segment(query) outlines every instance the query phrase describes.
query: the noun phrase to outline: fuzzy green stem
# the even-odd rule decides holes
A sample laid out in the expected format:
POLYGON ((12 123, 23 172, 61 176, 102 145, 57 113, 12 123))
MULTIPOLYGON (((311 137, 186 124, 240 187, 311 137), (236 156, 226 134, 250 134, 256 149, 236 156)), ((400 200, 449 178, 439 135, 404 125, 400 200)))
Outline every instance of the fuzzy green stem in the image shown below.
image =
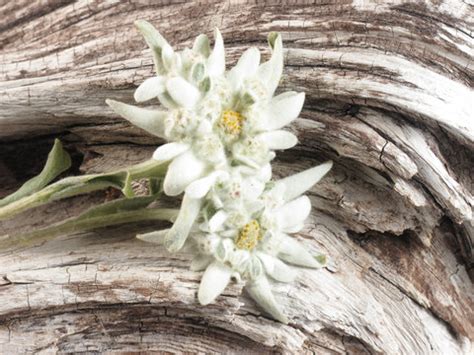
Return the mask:
POLYGON ((100 228, 116 225, 134 222, 158 220, 171 221, 176 218, 178 211, 174 209, 148 208, 137 209, 139 210, 123 211, 108 215, 104 218, 104 216, 98 216, 85 219, 73 218, 67 220, 48 227, 23 234, 14 236, 6 235, 0 237, 0 250, 4 250, 13 247, 24 247, 33 243, 38 244, 52 239, 60 235, 88 231, 100 228))
POLYGON ((115 187, 123 190, 127 189, 129 183, 133 180, 143 178, 153 178, 165 176, 168 164, 154 160, 149 160, 131 167, 122 169, 112 173, 94 174, 79 176, 67 177, 52 184, 30 195, 20 199, 0 208, 0 220, 9 218, 28 209, 42 205, 55 200, 87 193, 111 187, 115 187))

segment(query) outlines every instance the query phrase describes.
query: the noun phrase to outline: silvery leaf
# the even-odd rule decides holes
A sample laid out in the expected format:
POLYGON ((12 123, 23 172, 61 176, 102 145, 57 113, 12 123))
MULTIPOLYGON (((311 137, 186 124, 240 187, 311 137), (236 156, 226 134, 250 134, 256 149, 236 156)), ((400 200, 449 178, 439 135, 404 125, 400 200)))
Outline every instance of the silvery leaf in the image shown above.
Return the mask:
POLYGON ((198 299, 201 305, 206 305, 213 302, 224 290, 227 286, 230 281, 232 274, 232 269, 229 267, 218 261, 215 261, 208 266, 202 278, 199 289, 198 294, 198 299))
POLYGON ((40 174, 32 178, 26 182, 14 193, 0 200, 0 207, 7 205, 22 198, 40 190, 59 175, 71 166, 71 159, 68 153, 64 150, 61 142, 57 138, 54 143, 53 147, 49 153, 44 167, 40 174))
POLYGON ((201 199, 193 199, 185 195, 182 202, 177 219, 171 228, 168 232, 165 238, 165 245, 167 249, 171 252, 176 252, 180 250, 183 246, 200 211, 202 203, 201 199))
POLYGON ((293 200, 295 198, 301 195, 310 189, 314 185, 322 179, 327 172, 332 168, 333 162, 328 160, 327 162, 312 168, 305 170, 301 172, 277 181, 277 184, 283 184, 285 187, 284 199, 287 201, 293 200))
POLYGON ((262 276, 256 280, 248 282, 245 288, 247 292, 250 296, 262 309, 268 313, 275 319, 281 322, 281 323, 288 324, 288 319, 283 313, 276 301, 273 294, 272 294, 270 285, 266 277, 262 276))

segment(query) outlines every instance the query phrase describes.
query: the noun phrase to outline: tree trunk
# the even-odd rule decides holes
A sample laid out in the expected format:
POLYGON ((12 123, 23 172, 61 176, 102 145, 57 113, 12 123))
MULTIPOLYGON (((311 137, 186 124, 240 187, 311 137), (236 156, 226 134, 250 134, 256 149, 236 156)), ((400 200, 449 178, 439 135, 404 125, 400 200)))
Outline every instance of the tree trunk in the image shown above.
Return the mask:
MULTIPOLYGON (((331 256, 330 266, 320 271, 302 270, 295 284, 275 284, 275 294, 290 316, 289 326, 268 319, 242 291, 242 284, 233 283, 213 305, 199 306, 196 295, 201 273, 189 271, 189 255, 169 255, 164 249, 137 241, 134 234, 157 228, 155 223, 128 224, 81 234, 66 235, 40 245, 0 251, 0 353, 139 351, 199 352, 310 353, 466 354, 473 350, 474 328, 474 289, 470 279, 473 263, 474 226, 472 219, 474 176, 473 41, 474 6, 463 0, 390 1, 358 0, 232 2, 124 1, 3 1, 0 43, 0 196, 7 195, 40 170, 54 137, 62 138, 74 159, 74 174, 109 170, 145 160, 160 141, 123 121, 104 104, 105 97, 132 102, 134 88, 153 73, 152 57, 132 22, 143 18, 154 24, 171 44, 188 47, 196 35, 219 26, 227 46, 228 68, 249 45, 266 51, 266 35, 271 31, 282 32, 285 50, 285 70, 280 89, 306 91, 306 102, 301 116, 292 127, 301 142, 292 150, 277 155, 274 174, 281 177, 330 158, 336 167, 310 194, 314 212, 300 237, 308 247, 316 247, 331 256)), ((31 230, 74 214, 110 197, 111 191, 56 202, 0 223, 0 234, 31 230)))

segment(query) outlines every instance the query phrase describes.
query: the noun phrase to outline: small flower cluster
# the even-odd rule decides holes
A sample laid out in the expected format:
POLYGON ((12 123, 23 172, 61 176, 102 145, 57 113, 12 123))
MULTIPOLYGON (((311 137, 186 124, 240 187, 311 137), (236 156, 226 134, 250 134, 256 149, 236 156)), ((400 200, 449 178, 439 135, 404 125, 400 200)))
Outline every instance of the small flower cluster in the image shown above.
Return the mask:
POLYGON ((215 29, 215 42, 212 50, 207 36, 199 34, 192 47, 176 52, 152 25, 144 21, 136 21, 138 27, 152 51, 157 75, 144 81, 137 89, 134 96, 137 103, 157 98, 165 110, 151 110, 111 100, 106 101, 116 112, 137 126, 170 142, 159 147, 153 155, 154 159, 169 163, 163 186, 164 193, 170 196, 184 195, 178 217, 171 228, 138 236, 142 240, 164 244, 170 252, 184 250, 192 252, 194 256, 191 266, 192 270, 205 270, 198 293, 199 302, 204 305, 211 303, 226 288, 232 277, 245 281, 248 293, 262 308, 276 319, 284 323, 288 321, 275 300, 267 277, 280 282, 291 282, 295 276, 294 270, 288 264, 314 268, 322 266, 321 258, 315 257, 289 234, 300 231, 311 209, 310 199, 302 195, 325 175, 333 164, 329 162, 277 181, 272 180, 271 160, 275 157, 275 150, 291 149, 297 142, 296 135, 281 129, 297 118, 304 103, 305 94, 290 91, 274 96, 283 71, 283 53, 281 35, 270 33, 269 42, 272 52, 270 59, 260 65, 260 53, 256 47, 246 50, 231 71, 225 71, 225 53, 222 35, 215 29))

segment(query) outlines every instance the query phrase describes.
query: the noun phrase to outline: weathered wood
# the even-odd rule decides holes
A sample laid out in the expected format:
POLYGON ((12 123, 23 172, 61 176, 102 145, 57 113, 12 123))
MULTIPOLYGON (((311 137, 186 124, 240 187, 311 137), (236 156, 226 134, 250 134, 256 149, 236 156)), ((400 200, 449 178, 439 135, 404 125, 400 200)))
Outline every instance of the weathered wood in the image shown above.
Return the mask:
MULTIPOLYGON (((317 248, 331 255, 331 267, 319 271, 303 270, 295 284, 275 285, 277 298, 285 305, 291 324, 281 325, 264 316, 235 283, 212 306, 200 307, 195 296, 201 274, 189 271, 189 257, 183 253, 172 257, 160 247, 152 247, 133 238, 136 233, 153 229, 153 224, 119 226, 86 234, 64 236, 39 246, 0 252, 0 353, 101 351, 276 352, 427 354, 466 354, 474 350, 474 290, 468 272, 472 273, 474 230, 472 219, 474 163, 473 99, 474 6, 461 0, 433 0, 422 2, 359 0, 232 2, 60 1, 31 2, 7 1, 0 5, 0 138, 0 195, 10 192, 39 170, 54 136, 62 138, 75 159, 73 173, 105 171, 147 159, 159 141, 119 119, 103 102, 108 97, 131 103, 134 88, 153 73, 151 56, 132 22, 142 18, 154 23, 171 43, 188 46, 198 32, 210 33, 215 25, 222 30, 231 64, 251 44, 266 52, 266 35, 273 30, 283 34, 286 60, 282 89, 305 90, 307 98, 302 116, 292 127, 302 144, 278 156, 274 171, 280 177, 330 157, 336 162, 334 170, 312 191, 313 215, 300 237, 309 248, 317 248)), ((0 234, 30 230, 77 213, 108 196, 98 193, 41 207, 0 224, 0 234)))

